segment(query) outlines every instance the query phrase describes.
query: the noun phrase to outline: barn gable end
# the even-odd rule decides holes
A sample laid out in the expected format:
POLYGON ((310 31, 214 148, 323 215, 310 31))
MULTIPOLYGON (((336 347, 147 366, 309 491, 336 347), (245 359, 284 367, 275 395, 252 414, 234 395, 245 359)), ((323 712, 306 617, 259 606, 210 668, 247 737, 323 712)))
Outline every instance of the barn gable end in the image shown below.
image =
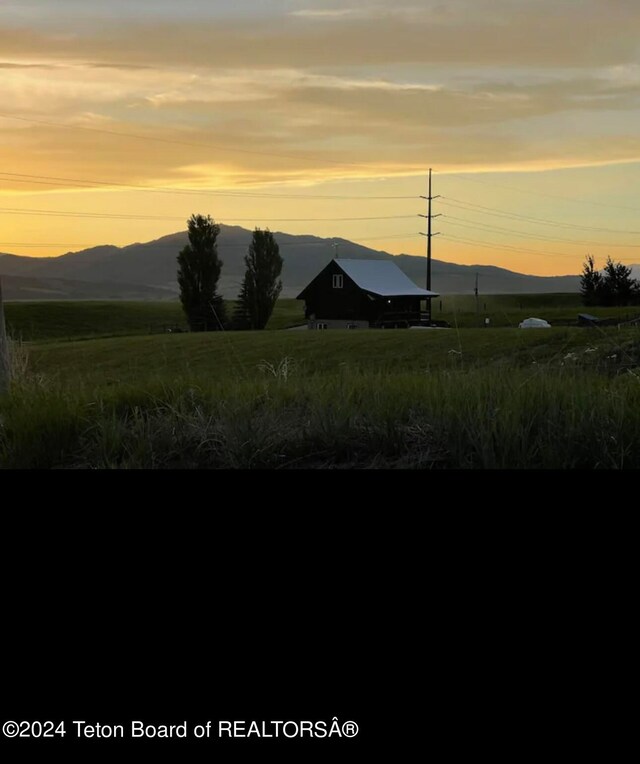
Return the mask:
POLYGON ((425 319, 419 302, 438 295, 416 286, 393 262, 382 260, 361 260, 333 259, 296 298, 305 300, 305 315, 311 328, 327 329, 332 328, 405 327, 421 324, 425 319))

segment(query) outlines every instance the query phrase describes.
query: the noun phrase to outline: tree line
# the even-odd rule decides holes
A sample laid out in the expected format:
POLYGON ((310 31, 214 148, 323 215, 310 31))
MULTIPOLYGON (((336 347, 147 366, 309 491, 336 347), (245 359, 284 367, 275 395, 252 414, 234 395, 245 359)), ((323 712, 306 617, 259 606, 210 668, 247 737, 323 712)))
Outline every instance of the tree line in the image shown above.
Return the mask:
POLYGON ((583 302, 587 306, 623 306, 640 304, 640 281, 631 277, 632 269, 620 263, 613 261, 611 257, 607 258, 606 264, 602 270, 596 268, 595 259, 592 255, 588 255, 583 266, 583 270, 581 275, 580 290, 583 302))
MULTIPOLYGON (((178 254, 178 282, 180 289, 180 299, 191 331, 213 331, 223 329, 265 329, 282 288, 281 274, 283 262, 278 245, 269 229, 255 229, 245 259, 245 272, 232 317, 228 317, 225 303, 218 291, 218 284, 223 264, 218 255, 217 242, 221 227, 209 216, 193 214, 187 222, 189 243, 178 254)), ((585 306, 624 306, 640 304, 640 281, 631 277, 632 269, 607 257, 604 269, 598 270, 593 255, 588 255, 583 266, 580 283, 580 292, 585 306)))
POLYGON ((218 293, 218 284, 223 264, 218 255, 217 242, 221 227, 209 216, 193 214, 187 222, 189 243, 178 254, 178 282, 180 290, 180 299, 191 331, 213 331, 223 329, 265 329, 282 288, 280 276, 283 263, 278 244, 269 229, 263 230, 256 228, 244 259, 246 268, 233 315, 229 318, 224 300, 218 293))

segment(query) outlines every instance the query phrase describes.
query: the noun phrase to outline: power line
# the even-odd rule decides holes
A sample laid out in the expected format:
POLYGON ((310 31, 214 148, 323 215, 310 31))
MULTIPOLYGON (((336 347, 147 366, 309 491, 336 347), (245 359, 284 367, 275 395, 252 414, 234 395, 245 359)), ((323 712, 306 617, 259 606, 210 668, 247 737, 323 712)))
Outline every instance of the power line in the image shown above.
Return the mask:
POLYGON ((83 218, 116 219, 139 220, 165 220, 184 221, 183 217, 162 216, 152 215, 133 215, 113 213, 100 213, 53 211, 30 209, 4 208, 0 208, 0 212, 14 214, 33 216, 72 217, 83 218))
POLYGON ((640 248, 640 244, 620 243, 612 244, 608 242, 602 242, 549 237, 544 235, 500 227, 468 220, 454 216, 446 215, 446 221, 463 221, 456 223, 451 223, 452 225, 479 230, 486 230, 490 232, 502 232, 540 240, 561 243, 568 243, 576 245, 585 246, 620 247, 629 248, 640 248), (466 223, 476 223, 476 225, 466 225, 466 223))
MULTIPOLYGON (((67 244, 58 242, 53 243, 39 242, 41 243, 25 242, 0 242, 0 246, 67 246, 67 244)), ((76 246, 94 246, 87 244, 76 244, 76 246)))
MULTIPOLYGON (((375 240, 402 239, 415 238, 418 234, 412 231, 407 233, 399 234, 392 234, 383 236, 367 237, 358 237, 358 241, 375 240)), ((353 242, 349 240, 342 239, 341 237, 331 237, 331 239, 323 239, 319 241, 303 242, 301 244, 316 244, 326 246, 330 245, 335 238, 347 244, 357 244, 357 242, 353 242)), ((280 246, 298 246, 301 242, 285 242, 278 245, 280 246)), ((275 232, 274 235, 276 235, 283 232, 275 232)), ((293 234, 284 234, 287 235, 296 236, 293 234)))
POLYGON ((279 194, 245 191, 224 191, 204 189, 200 190, 192 189, 179 189, 163 186, 154 186, 108 181, 69 178, 40 175, 33 175, 0 171, 0 176, 11 176, 1 180, 12 182, 31 183, 41 185, 52 185, 59 186, 58 181, 75 184, 82 187, 101 186, 123 188, 139 191, 185 195, 207 196, 219 196, 235 198, 254 198, 294 199, 298 200, 311 199, 371 200, 388 200, 397 199, 404 200, 417 198, 417 196, 361 196, 339 195, 305 194, 279 194))
MULTIPOLYGON (((415 231, 401 234, 392 234, 384 236, 366 237, 358 237, 358 241, 352 241, 339 238, 341 237, 332 237, 332 239, 316 239, 308 241, 282 242, 278 242, 279 247, 294 246, 331 246, 335 238, 338 238, 345 245, 350 245, 358 246, 359 241, 367 241, 406 240, 410 238, 414 238, 418 235, 415 231)), ((78 247, 95 248, 111 246, 121 249, 127 248, 134 245, 93 244, 89 245, 76 243, 72 244, 67 244, 61 243, 51 244, 4 242, 0 242, 0 246, 45 247, 51 246, 70 247, 78 247)), ((220 243, 221 248, 234 248, 238 247, 245 248, 248 246, 248 242, 243 244, 227 244, 223 239, 220 243)), ((175 246, 167 244, 159 244, 155 243, 154 246, 158 247, 175 246)), ((281 232, 276 232, 273 234, 277 237, 281 232)), ((187 234, 185 230, 185 238, 187 234)))
POLYGON ((458 173, 446 173, 446 177, 453 177, 464 181, 473 182, 517 192, 532 195, 551 198, 574 203, 583 204, 600 207, 607 207, 638 212, 640 208, 636 208, 623 205, 610 204, 599 201, 596 202, 587 200, 583 200, 570 197, 525 189, 474 178, 464 177, 458 173))
MULTIPOLYGON (((5 212, 16 214, 69 217, 109 219, 144 220, 172 220, 184 222, 184 217, 149 215, 136 215, 120 213, 110 213, 76 212, 60 210, 46 210, 19 208, 0 208, 0 212, 5 212)), ((351 217, 333 218, 271 218, 267 221, 259 217, 249 218, 223 218, 227 222, 254 222, 258 221, 269 222, 332 222, 407 219, 414 218, 415 214, 394 216, 351 217)))
MULTIPOLYGON (((270 218, 270 222, 328 222, 351 221, 364 221, 381 220, 404 219, 413 219, 416 215, 397 215, 395 216, 382 216, 360 217, 321 218, 270 218)), ((223 218, 228 221, 239 222, 250 222, 263 219, 259 218, 228 218, 223 218)))
POLYGON ((88 244, 84 243, 73 244, 59 243, 36 243, 14 242, 0 242, 0 246, 14 246, 34 248, 56 247, 79 246, 90 248, 101 245, 88 244))
MULTIPOLYGON (((483 242, 477 240, 461 238, 447 235, 445 239, 462 243, 473 246, 486 248, 494 250, 498 249, 526 254, 532 254, 537 256, 550 257, 557 257, 574 258, 577 256, 565 253, 543 252, 526 248, 515 247, 508 245, 483 242)), ((635 258, 631 257, 617 258, 621 261, 625 260, 634 262, 635 258)))
POLYGON ((515 247, 510 245, 489 243, 471 239, 465 239, 448 235, 447 234, 446 239, 476 246, 479 246, 491 249, 499 249, 518 252, 525 254, 531 254, 549 257, 571 257, 575 259, 575 256, 564 253, 547 252, 543 252, 522 247, 515 247))
POLYGON ((536 224, 580 230, 587 230, 610 233, 640 234, 640 231, 617 229, 570 224, 546 219, 528 216, 497 209, 499 208, 488 207, 447 197, 443 197, 442 204, 462 209, 466 211, 471 211, 482 210, 484 214, 536 223, 536 224))
MULTIPOLYGON (((304 155, 285 154, 233 147, 210 143, 187 141, 138 134, 80 125, 73 125, 46 120, 42 120, 0 112, 0 117, 29 123, 70 130, 78 130, 115 136, 133 138, 139 140, 150 141, 194 147, 214 149, 220 151, 313 162, 326 162, 326 159, 304 155)), ((465 181, 478 183, 536 196, 546 197, 581 204, 634 211, 640 211, 640 208, 583 200, 501 184, 475 178, 470 178, 458 173, 443 173, 443 175, 465 181)), ((370 163, 360 163, 344 161, 336 161, 329 159, 329 163, 335 166, 364 167, 371 167, 370 163)))

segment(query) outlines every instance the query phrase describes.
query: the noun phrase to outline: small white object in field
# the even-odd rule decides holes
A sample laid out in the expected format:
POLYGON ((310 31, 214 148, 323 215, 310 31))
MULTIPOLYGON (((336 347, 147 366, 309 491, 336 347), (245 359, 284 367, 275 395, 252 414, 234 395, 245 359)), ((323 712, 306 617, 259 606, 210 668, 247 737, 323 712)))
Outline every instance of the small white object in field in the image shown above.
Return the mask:
POLYGON ((531 317, 524 320, 519 324, 519 328, 551 328, 551 326, 546 320, 538 318, 531 317))

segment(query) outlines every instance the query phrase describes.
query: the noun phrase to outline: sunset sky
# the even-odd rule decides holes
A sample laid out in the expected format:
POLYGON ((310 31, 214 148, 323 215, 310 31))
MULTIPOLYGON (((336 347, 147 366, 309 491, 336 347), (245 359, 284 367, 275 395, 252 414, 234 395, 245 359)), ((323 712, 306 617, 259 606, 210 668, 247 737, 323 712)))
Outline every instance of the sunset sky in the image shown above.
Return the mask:
POLYGON ((586 254, 640 264, 640 0, 424 0, 420 1, 330 0, 0 0, 0 252, 48 256, 105 243, 121 245, 149 240, 183 229, 190 213, 211 214, 218 222, 348 239, 393 253, 425 254, 424 219, 427 169, 433 167, 434 212, 444 215, 435 222, 434 257, 453 262, 491 264, 540 275, 577 273, 586 254))

